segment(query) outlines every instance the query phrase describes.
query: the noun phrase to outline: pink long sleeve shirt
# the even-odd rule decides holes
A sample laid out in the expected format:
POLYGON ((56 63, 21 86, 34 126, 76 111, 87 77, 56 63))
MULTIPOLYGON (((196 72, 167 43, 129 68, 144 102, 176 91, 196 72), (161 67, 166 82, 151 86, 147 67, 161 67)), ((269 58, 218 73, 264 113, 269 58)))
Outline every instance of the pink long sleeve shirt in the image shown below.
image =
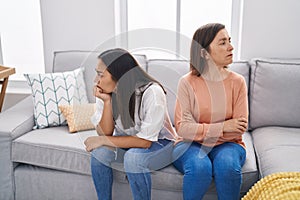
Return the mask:
POLYGON ((235 132, 223 132, 223 123, 225 120, 243 117, 248 120, 248 106, 247 87, 244 78, 240 75, 234 72, 230 72, 228 76, 222 81, 211 81, 205 80, 202 76, 198 77, 190 72, 180 79, 178 86, 175 114, 175 126, 178 134, 187 140, 190 140, 198 142, 206 146, 215 146, 227 142, 234 142, 246 147, 242 139, 242 134, 235 132))

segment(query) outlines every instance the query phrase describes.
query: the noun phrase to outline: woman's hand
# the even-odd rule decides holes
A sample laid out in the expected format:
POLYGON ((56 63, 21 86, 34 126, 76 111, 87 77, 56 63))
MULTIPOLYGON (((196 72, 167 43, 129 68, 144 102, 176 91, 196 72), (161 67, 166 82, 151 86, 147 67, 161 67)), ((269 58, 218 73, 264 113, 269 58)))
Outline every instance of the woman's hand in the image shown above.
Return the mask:
POLYGON ((86 146, 86 151, 91 152, 91 151, 104 145, 104 141, 105 137, 104 139, 105 136, 91 136, 93 137, 88 137, 84 142, 84 143, 86 146))
POLYGON ((247 128, 248 123, 246 118, 240 117, 242 118, 239 118, 227 120, 224 122, 223 131, 224 132, 237 132, 241 134, 245 132, 247 128))
POLYGON ((110 101, 111 101, 111 94, 104 93, 102 89, 96 85, 94 87, 94 96, 103 100, 103 102, 110 101))

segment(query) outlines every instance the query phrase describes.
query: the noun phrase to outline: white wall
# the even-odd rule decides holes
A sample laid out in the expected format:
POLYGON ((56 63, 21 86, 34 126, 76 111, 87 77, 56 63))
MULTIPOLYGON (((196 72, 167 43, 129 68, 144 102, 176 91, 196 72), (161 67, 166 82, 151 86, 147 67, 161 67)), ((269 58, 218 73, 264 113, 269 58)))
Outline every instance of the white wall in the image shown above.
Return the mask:
MULTIPOLYGON (((44 47, 45 69, 46 73, 52 71, 53 57, 53 51, 70 50, 93 50, 101 43, 114 36, 115 32, 114 15, 114 0, 40 0, 41 5, 42 23, 44 47)), ((7 93, 5 97, 4 104, 2 110, 3 111, 9 108, 27 96, 28 94, 7 93)))
POLYGON ((41 0, 41 7, 43 32, 46 72, 50 72, 52 70, 53 56, 53 51, 70 50, 94 50, 96 46, 113 36, 115 32, 114 17, 114 0, 41 0))
POLYGON ((10 76, 10 80, 21 81, 25 80, 23 73, 44 73, 44 56, 43 47, 42 28, 40 8, 40 0, 1 0, 0 3, 1 10, 0 15, 0 30, 2 47, 3 63, 5 66, 14 67, 16 70, 16 74, 10 76))
POLYGON ((300 0, 244 0, 243 26, 242 30, 241 51, 241 59, 247 60, 256 57, 272 57, 295 58, 300 58, 300 25, 299 27, 300 19, 300 0))
POLYGON ((3 61, 2 52, 1 39, 1 34, 0 37, 0 65, 3 65, 3 61))

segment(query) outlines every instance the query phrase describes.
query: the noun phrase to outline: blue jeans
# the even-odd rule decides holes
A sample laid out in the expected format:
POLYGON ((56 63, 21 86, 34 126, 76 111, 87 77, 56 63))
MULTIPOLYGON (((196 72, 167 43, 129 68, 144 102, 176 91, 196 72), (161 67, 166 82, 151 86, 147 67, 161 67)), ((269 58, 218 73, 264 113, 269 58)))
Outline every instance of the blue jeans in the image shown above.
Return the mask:
POLYGON ((121 160, 124 160, 124 168, 130 185, 134 200, 151 200, 151 176, 150 174, 151 170, 156 170, 165 167, 171 163, 171 158, 173 147, 173 143, 168 140, 159 140, 156 142, 152 142, 151 147, 146 149, 142 148, 117 149, 118 153, 106 147, 101 147, 96 149, 92 151, 91 156, 91 166, 92 176, 99 200, 108 200, 112 199, 112 186, 113 180, 112 165, 111 167, 112 162, 118 161, 122 156, 121 160))
POLYGON ((180 172, 184 174, 183 183, 183 196, 185 200, 196 200, 202 199, 208 189, 213 178, 214 178, 219 200, 235 200, 239 199, 240 190, 242 181, 242 176, 241 169, 245 162, 246 152, 244 148, 238 144, 229 142, 213 147, 207 147, 195 142, 190 143, 182 142, 175 146, 172 155, 174 160, 173 164, 180 172))

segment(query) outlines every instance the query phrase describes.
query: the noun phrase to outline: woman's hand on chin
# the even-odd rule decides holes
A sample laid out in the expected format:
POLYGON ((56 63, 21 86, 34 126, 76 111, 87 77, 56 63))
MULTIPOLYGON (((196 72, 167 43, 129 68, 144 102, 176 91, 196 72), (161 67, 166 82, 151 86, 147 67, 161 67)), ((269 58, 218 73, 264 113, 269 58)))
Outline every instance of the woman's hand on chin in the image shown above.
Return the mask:
POLYGON ((111 100, 111 94, 110 94, 103 92, 103 90, 99 87, 96 85, 94 87, 94 96, 103 100, 103 102, 110 102, 111 100))

